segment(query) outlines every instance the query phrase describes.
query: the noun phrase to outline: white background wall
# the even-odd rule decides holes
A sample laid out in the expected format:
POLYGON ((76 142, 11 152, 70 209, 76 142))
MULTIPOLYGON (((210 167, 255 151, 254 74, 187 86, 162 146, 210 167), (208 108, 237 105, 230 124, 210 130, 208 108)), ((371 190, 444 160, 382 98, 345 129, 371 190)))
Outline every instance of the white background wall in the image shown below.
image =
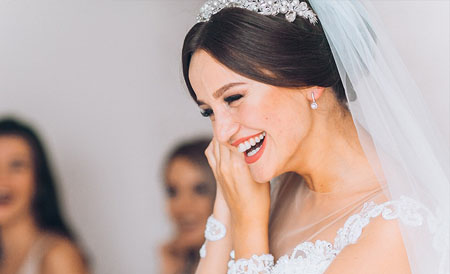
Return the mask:
MULTIPOLYGON (((210 132, 208 120, 201 118, 183 86, 180 65, 181 46, 185 34, 195 21, 195 15, 203 0, 0 0, 0 115, 15 114, 37 125, 47 144, 55 169, 61 180, 61 190, 66 212, 91 257, 95 274, 156 273, 156 248, 169 233, 169 224, 164 215, 164 203, 160 177, 161 160, 170 147, 178 140, 210 132)), ((449 134, 449 1, 409 1, 374 1, 374 3, 411 72, 425 93, 433 114, 440 117, 437 121, 448 140, 449 134)))

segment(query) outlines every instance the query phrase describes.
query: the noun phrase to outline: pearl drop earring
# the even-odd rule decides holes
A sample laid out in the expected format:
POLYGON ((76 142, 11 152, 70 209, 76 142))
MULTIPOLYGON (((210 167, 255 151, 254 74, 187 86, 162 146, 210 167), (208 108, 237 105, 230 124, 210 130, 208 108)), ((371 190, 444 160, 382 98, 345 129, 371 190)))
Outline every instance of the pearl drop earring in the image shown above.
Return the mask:
POLYGON ((318 104, 316 102, 314 95, 314 93, 311 93, 312 99, 313 101, 310 106, 312 106, 310 107, 314 110, 318 108, 318 104))

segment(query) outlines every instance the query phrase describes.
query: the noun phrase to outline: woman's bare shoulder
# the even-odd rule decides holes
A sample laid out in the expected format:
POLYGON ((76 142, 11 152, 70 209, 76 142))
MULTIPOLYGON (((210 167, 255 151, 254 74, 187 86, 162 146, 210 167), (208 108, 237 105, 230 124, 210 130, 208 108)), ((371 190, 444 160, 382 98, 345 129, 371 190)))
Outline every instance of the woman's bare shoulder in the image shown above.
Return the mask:
POLYGON ((330 266, 326 273, 341 273, 344 268, 346 273, 410 273, 409 264, 400 229, 399 224, 397 220, 386 220, 381 216, 372 219, 368 225, 362 231, 361 236, 355 244, 351 244, 343 249, 330 266))
POLYGON ((46 235, 48 242, 47 252, 43 258, 41 269, 41 273, 51 274, 56 273, 79 274, 84 274, 88 273, 85 262, 81 253, 80 249, 69 239, 65 237, 59 235, 53 234, 46 235))

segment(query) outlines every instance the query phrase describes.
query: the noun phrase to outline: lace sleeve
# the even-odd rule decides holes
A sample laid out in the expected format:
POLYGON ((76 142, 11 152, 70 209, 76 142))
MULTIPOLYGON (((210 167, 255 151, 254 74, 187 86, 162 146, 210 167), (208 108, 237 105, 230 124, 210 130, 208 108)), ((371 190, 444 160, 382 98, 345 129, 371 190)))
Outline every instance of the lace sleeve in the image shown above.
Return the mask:
POLYGON ((234 251, 232 251, 230 255, 232 259, 228 262, 228 270, 227 274, 268 274, 272 273, 272 270, 274 266, 274 257, 270 254, 264 254, 259 256, 254 254, 250 259, 240 259, 236 261, 234 259, 234 251))

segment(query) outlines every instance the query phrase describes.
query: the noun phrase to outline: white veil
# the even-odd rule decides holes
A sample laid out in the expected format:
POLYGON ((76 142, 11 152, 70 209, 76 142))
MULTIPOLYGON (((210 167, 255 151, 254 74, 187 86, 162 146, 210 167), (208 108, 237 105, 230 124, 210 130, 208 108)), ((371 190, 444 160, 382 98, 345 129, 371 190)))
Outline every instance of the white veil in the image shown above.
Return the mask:
POLYGON ((411 198, 419 203, 413 204, 421 214, 412 216, 400 223, 403 238, 413 274, 444 273, 449 272, 449 161, 448 148, 446 143, 435 128, 426 109, 422 94, 407 71, 395 50, 381 29, 373 8, 370 3, 347 0, 310 0, 310 4, 318 16, 332 50, 347 95, 349 108, 358 131, 360 141, 380 181, 387 183, 386 195, 394 200, 411 198), (418 224, 423 223, 419 226, 407 226, 408 222, 418 224))

